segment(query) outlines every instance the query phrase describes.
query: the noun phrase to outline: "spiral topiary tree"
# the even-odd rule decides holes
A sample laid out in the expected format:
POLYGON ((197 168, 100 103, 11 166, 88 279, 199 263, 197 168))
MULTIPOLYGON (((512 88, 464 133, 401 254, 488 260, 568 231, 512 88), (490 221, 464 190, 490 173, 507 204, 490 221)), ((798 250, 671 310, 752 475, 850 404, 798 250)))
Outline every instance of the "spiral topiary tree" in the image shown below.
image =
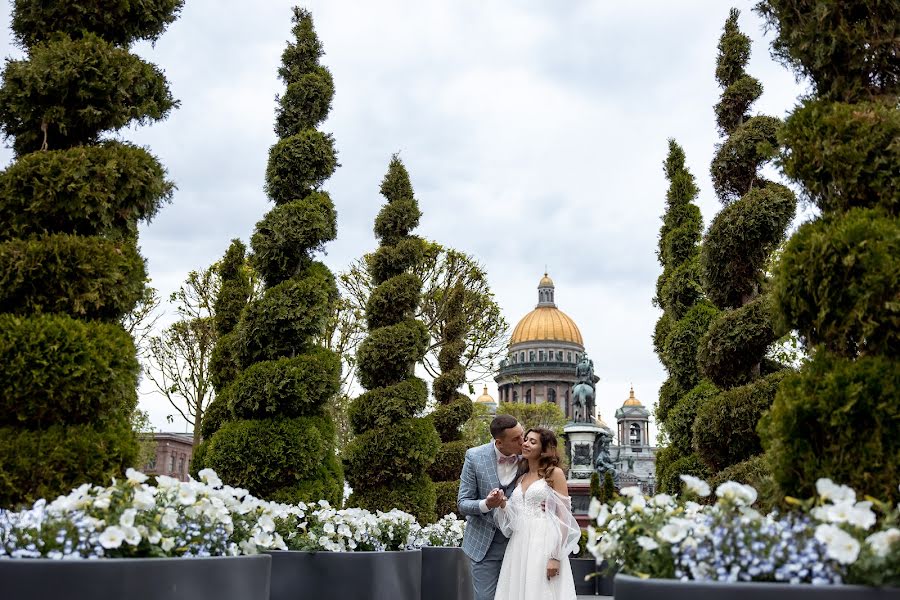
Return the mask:
POLYGON ((762 452, 756 426, 761 416, 771 405, 778 385, 787 371, 765 359, 768 348, 782 335, 774 323, 772 299, 764 271, 771 254, 783 239, 795 212, 796 198, 785 186, 766 180, 759 174, 761 166, 774 157, 778 146, 777 134, 781 124, 773 117, 748 115, 749 108, 762 93, 762 85, 744 71, 750 52, 750 39, 738 29, 739 10, 732 9, 719 44, 716 77, 723 91, 715 110, 720 131, 725 137, 710 167, 714 187, 724 207, 713 220, 703 243, 700 261, 704 288, 709 299, 722 311, 711 323, 699 346, 698 359, 702 372, 720 391, 699 404, 694 422, 693 444, 702 460, 713 474, 727 470, 728 477, 756 482, 758 462, 744 463, 762 452))
POLYGON ((128 50, 133 41, 157 39, 181 10, 182 0, 150 0, 140 3, 15 1, 11 23, 17 42, 27 51, 26 58, 6 61, 0 89, 0 128, 15 150, 15 160, 0 176, 0 506, 31 502, 40 497, 52 498, 83 482, 104 483, 131 465, 138 449, 129 421, 137 403, 138 364, 134 342, 119 323, 144 294, 145 264, 137 249, 137 222, 150 220, 174 191, 160 162, 145 149, 103 137, 128 125, 162 120, 176 104, 161 71, 128 50))
MULTIPOLYGON (((336 236, 336 214, 330 196, 318 188, 334 172, 337 163, 332 137, 315 129, 328 115, 333 94, 332 76, 318 62, 323 53, 309 12, 295 7, 293 17, 295 41, 284 50, 279 75, 288 88, 279 99, 275 130, 280 138, 270 150, 266 176, 266 193, 276 205, 257 225, 251 240, 252 265, 265 282, 262 298, 251 300, 217 352, 216 372, 220 421, 210 418, 204 422, 204 435, 211 434, 202 459, 228 483, 245 488, 258 497, 287 502, 327 500, 338 505, 343 497, 342 468, 335 454, 335 426, 324 408, 328 399, 339 391, 340 361, 336 354, 314 344, 338 298, 335 278, 325 265, 312 259, 315 253, 336 236), (227 371, 232 360, 237 370, 227 371)), ((217 324, 226 327, 234 322, 234 310, 219 315, 217 324)))
POLYGON ((707 476, 705 467, 694 451, 691 443, 693 422, 699 403, 717 388, 707 381, 702 381, 696 358, 699 343, 718 311, 705 297, 701 286, 699 261, 702 218, 699 208, 694 202, 699 192, 693 176, 686 167, 684 150, 670 138, 668 155, 664 163, 664 172, 670 184, 666 197, 667 207, 660 233, 658 259, 664 269, 657 282, 657 294, 653 302, 664 310, 654 332, 654 347, 670 376, 663 385, 656 408, 657 419, 670 444, 658 453, 656 465, 657 479, 660 491, 673 493, 681 490, 680 473, 707 476))
POLYGON ((458 490, 467 444, 462 438, 461 426, 473 415, 472 399, 458 391, 465 382, 466 371, 460 360, 464 350, 466 333, 464 307, 465 289, 460 283, 449 290, 446 318, 442 330, 442 347, 438 357, 441 374, 434 380, 433 389, 437 407, 431 415, 442 444, 435 461, 427 472, 435 484, 437 498, 436 513, 437 518, 456 511, 458 490))
MULTIPOLYGON (((381 186, 381 193, 388 201, 375 219, 375 234, 381 241, 379 249, 368 257, 368 270, 376 287, 370 295, 366 308, 366 319, 369 332, 357 350, 359 382, 367 391, 352 401, 349 415, 355 437, 343 454, 348 480, 354 491, 349 503, 372 511, 398 508, 414 515, 422 522, 435 521, 436 488, 427 472, 437 456, 441 442, 432 417, 416 417, 426 406, 428 392, 425 382, 414 375, 414 367, 425 355, 429 336, 423 323, 413 317, 419 302, 422 282, 409 271, 423 258, 423 239, 410 235, 421 215, 406 169, 395 154, 381 186)), ((457 389, 448 377, 442 388, 457 389)), ((453 419, 444 419, 446 425, 453 419)))
POLYGON ((786 326, 797 329, 812 358, 782 383, 771 410, 758 428, 781 493, 804 497, 814 493, 817 478, 826 476, 890 503, 900 500, 897 484, 900 461, 900 310, 898 299, 900 264, 900 63, 897 52, 897 4, 867 0, 851 3, 822 2, 812 12, 804 1, 765 0, 757 7, 775 33, 774 54, 812 84, 815 93, 801 101, 786 121, 780 137, 786 149, 781 161, 784 172, 822 212, 818 217, 802 225, 787 243, 774 279, 775 306, 786 326))
POLYGON ((228 417, 228 407, 219 395, 236 377, 238 370, 236 359, 233 353, 233 332, 239 322, 240 315, 249 302, 252 291, 252 285, 246 269, 246 246, 238 239, 234 239, 216 269, 220 280, 219 291, 213 306, 213 317, 217 343, 210 358, 209 371, 209 378, 217 395, 207 407, 201 422, 201 435, 204 440, 192 451, 191 472, 194 476, 205 467, 204 458, 209 439, 228 417))

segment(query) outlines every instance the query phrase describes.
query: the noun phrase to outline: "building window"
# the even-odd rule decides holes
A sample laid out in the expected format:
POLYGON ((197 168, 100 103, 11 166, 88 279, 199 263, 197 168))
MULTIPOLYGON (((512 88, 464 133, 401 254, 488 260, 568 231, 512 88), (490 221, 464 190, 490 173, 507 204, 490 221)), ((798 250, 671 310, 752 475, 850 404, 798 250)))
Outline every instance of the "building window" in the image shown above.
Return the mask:
POLYGON ((525 403, 527 404, 531 404, 532 402, 531 390, 530 389, 525 391, 525 403))
POLYGON ((630 427, 630 433, 629 440, 631 445, 636 446, 641 445, 641 438, 640 425, 636 423, 632 423, 630 427))
POLYGON ((520 362, 525 362, 525 352, 523 351, 519 353, 519 358, 520 362))
POLYGON ((178 469, 179 474, 184 475, 185 471, 185 457, 186 456, 182 455, 179 460, 179 471, 178 469))
POLYGON ((516 403, 517 401, 518 403, 518 393, 517 391, 513 391, 512 394, 512 402, 516 403))
POLYGON ((545 361, 544 360, 544 352, 543 350, 539 350, 538 353, 538 360, 541 362, 545 361))
POLYGON ((532 349, 530 352, 529 350, 529 362, 534 362, 535 360, 535 353, 532 349))
POLYGON ((169 471, 171 472, 175 472, 176 461, 176 457, 174 454, 170 455, 170 466, 169 471))
POLYGON ((563 360, 563 352, 561 351, 557 351, 557 357, 556 359, 558 362, 562 362, 563 360))
POLYGON ((156 468, 157 460, 157 456, 153 455, 149 460, 146 466, 146 470, 153 470, 156 468))
POLYGON ((572 352, 568 352, 567 355, 567 361, 570 363, 574 362, 573 361, 572 352))
POLYGON ((548 388, 547 393, 547 402, 555 405, 556 403, 556 390, 553 388, 548 388))

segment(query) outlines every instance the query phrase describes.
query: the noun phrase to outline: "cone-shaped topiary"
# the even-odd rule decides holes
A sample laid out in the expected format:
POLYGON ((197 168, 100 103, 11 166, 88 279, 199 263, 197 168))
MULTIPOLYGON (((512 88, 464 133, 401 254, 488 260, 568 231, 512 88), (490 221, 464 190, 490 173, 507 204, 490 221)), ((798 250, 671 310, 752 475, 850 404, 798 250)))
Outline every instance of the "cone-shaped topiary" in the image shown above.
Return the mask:
POLYGON ((336 236, 336 213, 328 194, 317 189, 335 171, 336 157, 331 136, 314 129, 327 116, 333 93, 330 74, 318 63, 323 52, 308 11, 295 7, 293 17, 295 41, 285 49, 279 74, 289 91, 280 98, 275 126, 280 138, 270 150, 265 189, 276 205, 257 225, 251 240, 253 266, 265 282, 264 294, 240 309, 251 291, 243 269, 243 246, 233 243, 222 264, 223 285, 216 307, 221 336, 215 352, 214 376, 218 395, 203 422, 203 433, 212 437, 203 444, 202 461, 230 484, 248 489, 259 497, 286 502, 327 500, 339 506, 343 490, 343 472, 335 454, 335 427, 324 409, 328 398, 339 391, 340 363, 338 355, 314 344, 313 337, 321 331, 338 295, 334 277, 325 265, 312 259, 315 252, 336 236))
POLYGON ((56 496, 84 482, 103 483, 132 464, 138 448, 129 422, 137 401, 138 362, 133 340, 118 322, 142 296, 146 279, 145 264, 137 249, 137 222, 152 218, 174 189, 159 161, 144 149, 123 142, 103 140, 104 135, 129 125, 163 119, 176 104, 161 71, 128 50, 137 39, 156 39, 181 10, 182 0, 150 1, 138 4, 58 3, 15 0, 11 22, 18 42, 28 51, 25 58, 5 62, 0 90, 0 127, 16 152, 16 160, 0 174, 0 392, 3 408, 0 425, 0 507, 56 496))
MULTIPOLYGON (((657 455, 657 470, 666 473, 674 463, 693 454, 690 439, 697 404, 703 397, 691 393, 701 378, 696 356, 699 342, 718 311, 705 299, 700 280, 699 261, 702 220, 699 208, 694 202, 698 192, 693 176, 686 167, 684 151, 674 140, 669 140, 669 151, 663 165, 665 174, 670 183, 666 196, 667 207, 660 233, 658 259, 664 269, 657 282, 657 294, 653 302, 663 310, 654 334, 654 346, 669 375, 661 390, 655 413, 662 429, 668 436, 671 446, 657 455), (680 443, 685 437, 689 443, 680 443)), ((677 492, 681 487, 676 475, 674 488, 663 487, 670 481, 660 477, 660 491, 677 492)))
POLYGON ((775 274, 775 307, 786 327, 796 328, 812 355, 799 372, 786 376, 771 410, 758 429, 781 494, 800 496, 813 494, 818 477, 828 477, 885 501, 898 502, 897 475, 900 468, 900 307, 897 300, 900 275, 900 61, 897 51, 897 4, 867 0, 851 3, 824 2, 813 11, 797 0, 765 0, 757 7, 775 33, 773 53, 811 83, 815 93, 804 99, 787 119, 780 138, 786 148, 782 160, 784 173, 801 187, 803 194, 821 210, 820 216, 801 226, 788 243, 775 274))
POLYGON ((437 518, 456 511, 459 483, 467 445, 462 439, 461 427, 471 417, 473 409, 471 399, 457 390, 465 383, 465 370, 460 360, 465 346, 465 318, 463 307, 465 290, 460 283, 449 291, 446 318, 442 331, 443 343, 438 359, 441 374, 434 380, 433 387, 437 406, 432 415, 436 429, 441 439, 442 444, 434 464, 430 468, 429 475, 435 483, 437 497, 436 510, 437 518))
MULTIPOLYGON (((368 260, 368 269, 375 287, 365 310, 370 332, 357 351, 359 381, 368 391, 351 401, 350 418, 356 436, 343 453, 348 481, 354 490, 350 504, 371 510, 401 509, 414 515, 422 522, 435 521, 436 489, 428 473, 437 456, 442 443, 434 424, 439 421, 445 434, 451 435, 461 411, 454 410, 461 404, 455 392, 466 376, 453 366, 462 350, 458 347, 445 355, 448 376, 436 388, 436 393, 453 401, 440 405, 434 417, 415 417, 426 407, 427 387, 414 373, 414 367, 425 355, 429 336, 424 325, 413 317, 421 289, 421 281, 408 272, 422 257, 423 241, 409 233, 419 223, 420 213, 406 169, 395 154, 381 185, 381 193, 387 200, 375 221, 375 233, 382 243, 368 260)), ((445 481, 455 471, 458 452, 447 451, 445 459, 434 466, 445 481)), ((454 320, 445 333, 457 338, 462 324, 454 320)))
POLYGON ((703 375, 723 391, 710 396, 708 389, 695 417, 693 446, 704 464, 715 473, 759 454, 761 450, 755 427, 761 415, 770 406, 783 373, 774 373, 765 359, 767 350, 783 333, 775 325, 765 269, 771 253, 779 246, 795 213, 796 200, 788 188, 763 179, 759 172, 763 164, 776 156, 780 121, 769 116, 749 116, 749 109, 762 93, 762 85, 744 71, 750 52, 750 39, 738 29, 739 10, 732 9, 719 42, 716 77, 723 91, 716 110, 718 128, 725 137, 710 166, 714 187, 724 207, 714 219, 705 236, 700 259, 702 280, 708 297, 722 312, 715 317, 700 342, 697 358, 703 375))

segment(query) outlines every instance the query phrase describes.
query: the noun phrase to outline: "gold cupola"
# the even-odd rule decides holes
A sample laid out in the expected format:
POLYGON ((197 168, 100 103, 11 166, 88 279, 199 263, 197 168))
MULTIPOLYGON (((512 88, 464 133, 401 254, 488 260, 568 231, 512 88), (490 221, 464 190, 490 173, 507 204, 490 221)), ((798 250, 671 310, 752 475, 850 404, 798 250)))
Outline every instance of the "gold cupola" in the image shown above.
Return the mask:
POLYGON ((510 340, 511 345, 537 341, 553 341, 573 343, 583 347, 583 339, 579 329, 572 319, 557 307, 554 300, 555 286, 546 271, 538 284, 539 301, 535 309, 523 317, 515 327, 510 340))

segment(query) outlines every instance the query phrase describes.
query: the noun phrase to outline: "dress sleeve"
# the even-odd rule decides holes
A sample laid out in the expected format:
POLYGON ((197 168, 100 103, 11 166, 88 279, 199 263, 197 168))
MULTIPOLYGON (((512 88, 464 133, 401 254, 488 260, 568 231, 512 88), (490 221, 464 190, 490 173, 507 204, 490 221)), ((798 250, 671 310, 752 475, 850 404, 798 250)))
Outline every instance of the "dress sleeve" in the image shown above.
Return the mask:
POLYGON ((556 532, 555 542, 551 548, 551 558, 560 560, 569 554, 578 552, 578 546, 581 535, 581 530, 571 510, 571 497, 562 495, 550 488, 547 496, 545 513, 547 518, 551 520, 553 525, 552 530, 556 532))
POLYGON ((506 507, 499 507, 493 510, 494 521, 505 537, 509 538, 516 529, 519 524, 522 517, 522 504, 518 501, 520 497, 515 490, 510 498, 506 503, 506 507))

